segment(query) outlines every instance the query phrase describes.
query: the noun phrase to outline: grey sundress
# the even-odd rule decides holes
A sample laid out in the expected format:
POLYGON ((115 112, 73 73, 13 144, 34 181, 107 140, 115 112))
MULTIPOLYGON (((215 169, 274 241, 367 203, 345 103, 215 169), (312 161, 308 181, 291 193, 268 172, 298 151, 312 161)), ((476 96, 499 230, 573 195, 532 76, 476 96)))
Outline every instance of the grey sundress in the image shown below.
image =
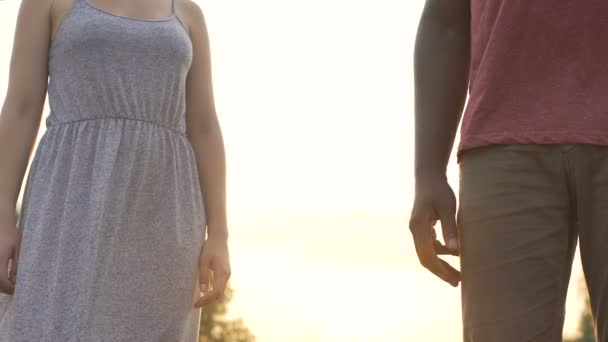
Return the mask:
POLYGON ((201 310, 194 307, 197 291, 198 259, 204 240, 206 220, 194 151, 186 135, 186 78, 192 62, 192 44, 184 25, 175 13, 164 19, 137 19, 110 13, 85 0, 75 0, 49 47, 49 72, 48 95, 50 111, 46 119, 46 129, 33 156, 24 191, 21 216, 18 223, 22 237, 15 293, 1 297, 0 341, 22 342, 197 342, 201 310))

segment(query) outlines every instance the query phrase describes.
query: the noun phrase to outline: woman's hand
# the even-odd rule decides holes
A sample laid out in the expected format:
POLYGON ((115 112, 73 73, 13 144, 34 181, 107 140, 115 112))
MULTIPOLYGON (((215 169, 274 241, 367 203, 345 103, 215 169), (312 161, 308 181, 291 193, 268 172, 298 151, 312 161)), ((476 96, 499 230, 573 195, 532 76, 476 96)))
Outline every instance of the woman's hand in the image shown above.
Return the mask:
POLYGON ((210 236, 204 243, 199 259, 199 277, 200 287, 203 294, 195 303, 196 308, 207 305, 219 299, 223 298, 227 283, 231 274, 227 238, 223 237, 216 237, 210 236), (213 288, 209 289, 210 272, 213 271, 213 288))
POLYGON ((20 232, 14 224, 4 223, 0 223, 0 292, 8 294, 13 294, 14 292, 16 279, 17 265, 21 236, 20 232), (11 267, 9 273, 9 261, 12 259, 11 267))

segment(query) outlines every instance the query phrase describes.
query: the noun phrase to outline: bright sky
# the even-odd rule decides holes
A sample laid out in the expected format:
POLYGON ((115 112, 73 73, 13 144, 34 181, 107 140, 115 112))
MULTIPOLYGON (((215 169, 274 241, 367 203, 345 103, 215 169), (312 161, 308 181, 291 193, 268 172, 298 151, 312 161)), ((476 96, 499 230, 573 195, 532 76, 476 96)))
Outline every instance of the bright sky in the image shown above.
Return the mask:
MULTIPOLYGON (((206 15, 211 38, 216 100, 227 147, 231 251, 235 297, 231 305, 231 315, 242 317, 261 342, 337 342, 460 341, 460 290, 443 284, 419 266, 407 226, 413 194, 413 103, 412 58, 415 34, 423 1, 377 0, 256 0, 198 0, 206 15)), ((10 56, 19 0, 0 1, 0 96, 6 93, 10 56)), ((581 271, 577 255, 569 298, 566 331, 574 331, 580 308, 577 289, 581 271)), ((453 158, 448 177, 457 192, 457 169, 453 158)))

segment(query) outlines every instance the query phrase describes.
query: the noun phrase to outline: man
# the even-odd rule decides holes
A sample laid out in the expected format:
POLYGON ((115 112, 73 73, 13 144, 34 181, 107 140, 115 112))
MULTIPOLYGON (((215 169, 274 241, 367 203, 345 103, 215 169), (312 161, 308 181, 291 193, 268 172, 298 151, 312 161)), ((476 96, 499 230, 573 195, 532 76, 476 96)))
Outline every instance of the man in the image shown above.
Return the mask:
POLYGON ((562 341, 565 302, 574 251, 578 240, 594 318, 597 341, 608 341, 608 156, 608 0, 427 0, 420 24, 415 48, 416 142, 416 191, 410 225, 421 264, 454 287, 461 283, 464 342, 562 341), (457 154, 460 171, 459 206, 456 210, 456 197, 446 179, 446 169, 463 108, 463 120, 457 154), (441 259, 440 254, 460 255, 460 272, 441 259), (434 226, 440 220, 445 245, 436 240, 434 226), (468 89, 469 99, 464 109, 468 89))

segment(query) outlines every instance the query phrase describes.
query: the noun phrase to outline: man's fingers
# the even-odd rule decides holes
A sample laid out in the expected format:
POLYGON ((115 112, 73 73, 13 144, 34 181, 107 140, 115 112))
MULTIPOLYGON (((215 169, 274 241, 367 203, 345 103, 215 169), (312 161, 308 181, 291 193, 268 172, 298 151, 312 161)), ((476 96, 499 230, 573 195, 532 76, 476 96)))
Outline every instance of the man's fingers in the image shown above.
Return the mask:
POLYGON ((422 265, 443 280, 447 282, 454 287, 458 286, 460 279, 460 273, 452 267, 446 262, 437 257, 435 250, 436 242, 429 240, 427 241, 419 241, 419 246, 417 246, 417 251, 422 265))
POLYGON ((460 273, 444 261, 435 256, 427 261, 422 265, 424 266, 440 278, 454 287, 458 286, 460 279, 460 273))
POLYGON ((436 256, 426 259, 422 266, 424 266, 440 278, 454 287, 457 287, 460 280, 460 273, 452 267, 446 262, 436 256))
POLYGON ((448 255, 457 256, 460 254, 459 253, 450 249, 439 241, 440 240, 435 240, 433 243, 434 250, 437 255, 448 255))
POLYGON ((445 244, 449 249, 458 255, 459 253, 459 246, 457 229, 456 224, 456 219, 455 214, 456 210, 452 204, 446 204, 437 208, 439 218, 441 222, 442 231, 445 244))
POLYGON ((416 251, 420 261, 423 266, 440 278, 455 287, 459 285, 460 275, 458 271, 442 260, 437 257, 436 248, 443 252, 448 252, 453 254, 453 252, 436 240, 436 234, 431 224, 433 215, 428 216, 422 215, 420 211, 415 210, 410 221, 410 229, 413 235, 416 251))
POLYGON ((461 280, 461 273, 450 265, 450 264, 443 260, 439 258, 436 259, 442 264, 444 268, 448 273, 448 277, 450 280, 455 282, 455 288, 461 280))

